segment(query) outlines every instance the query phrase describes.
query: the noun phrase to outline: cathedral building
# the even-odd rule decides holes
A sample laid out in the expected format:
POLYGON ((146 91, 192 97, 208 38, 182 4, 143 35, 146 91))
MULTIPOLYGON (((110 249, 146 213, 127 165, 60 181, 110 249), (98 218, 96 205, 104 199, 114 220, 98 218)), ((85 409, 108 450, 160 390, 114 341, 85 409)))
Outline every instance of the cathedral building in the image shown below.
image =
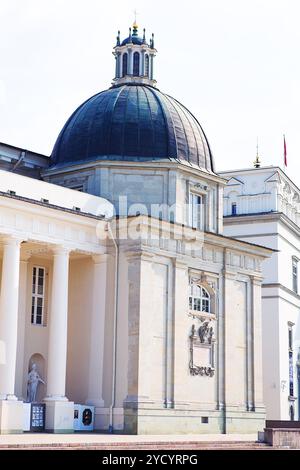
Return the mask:
POLYGON ((0 307, 0 432, 22 432, 24 411, 29 401, 46 404, 45 430, 55 432, 72 432, 74 428, 74 404, 93 405, 95 412, 94 429, 139 434, 254 432, 263 428, 265 417, 262 374, 261 299, 262 265, 273 253, 273 249, 226 236, 223 232, 223 190, 226 180, 216 174, 210 145, 199 122, 186 107, 157 88, 154 76, 155 49, 154 36, 147 42, 145 31, 140 37, 136 23, 125 40, 118 35, 114 51, 116 70, 112 86, 90 98, 76 109, 59 134, 50 158, 7 145, 0 145, 0 237, 1 284, 0 307))

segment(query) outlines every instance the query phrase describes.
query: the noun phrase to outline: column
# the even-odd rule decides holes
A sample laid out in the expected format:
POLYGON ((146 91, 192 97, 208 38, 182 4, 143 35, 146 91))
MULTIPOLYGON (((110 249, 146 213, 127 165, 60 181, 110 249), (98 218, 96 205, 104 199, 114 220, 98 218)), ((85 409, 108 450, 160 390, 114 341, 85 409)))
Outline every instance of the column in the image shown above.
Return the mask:
POLYGON ((115 58, 115 78, 119 78, 118 75, 118 55, 116 55, 115 58))
POLYGON ((174 407, 177 408, 188 407, 188 399, 186 391, 186 372, 188 365, 185 361, 182 360, 182 350, 184 344, 185 349, 189 347, 186 343, 189 332, 186 319, 187 299, 189 286, 188 277, 188 265, 181 259, 177 258, 173 260, 173 298, 174 320, 174 356, 173 360, 174 364, 174 407))
POLYGON ((19 285, 20 253, 20 246, 21 240, 16 238, 10 237, 3 240, 3 251, 2 274, 0 304, 0 433, 18 433, 22 432, 23 408, 23 403, 17 400, 15 393, 16 362, 18 334, 18 307, 19 285))
POLYGON ((128 253, 128 279, 129 283, 128 292, 128 394, 124 401, 124 424, 126 433, 135 434, 140 432, 138 416, 142 409, 146 407, 148 410, 154 404, 150 397, 151 391, 151 383, 154 379, 153 366, 153 358, 151 354, 153 341, 153 322, 151 312, 151 300, 152 293, 149 289, 149 283, 151 283, 152 271, 152 255, 149 253, 128 253))
POLYGON ((46 405, 46 429, 55 433, 66 433, 73 432, 74 412, 74 403, 68 401, 65 395, 66 371, 67 349, 67 332, 68 310, 68 288, 69 266, 69 249, 58 245, 53 251, 54 255, 51 300, 51 305, 49 319, 48 360, 47 383, 47 395, 45 399, 46 405))
POLYGON ((217 366, 216 374, 217 378, 217 407, 220 412, 220 433, 226 433, 225 401, 225 324, 226 302, 226 269, 220 275, 218 285, 218 289, 216 292, 216 303, 217 325, 216 324, 217 332, 217 358, 216 362, 217 366))
POLYGON ((100 407, 104 406, 102 391, 103 385, 103 370, 104 352, 106 307, 107 291, 107 267, 110 255, 105 254, 103 255, 98 255, 93 257, 94 264, 93 269, 93 300, 90 337, 89 372, 88 398, 86 402, 88 404, 100 407))
POLYGON ((126 74, 130 75, 133 75, 133 56, 132 49, 128 49, 128 63, 127 67, 128 73, 126 74))
POLYGON ((150 79, 153 80, 154 73, 153 66, 154 62, 153 58, 154 58, 153 54, 151 54, 150 57, 150 79))
MULTIPOLYGON (((223 195, 223 189, 220 184, 219 186, 218 184, 217 189, 217 233, 222 234, 223 232, 223 212, 224 208, 223 206, 224 202, 223 195)), ((228 200, 226 200, 227 210, 227 214, 230 214, 230 210, 228 207, 228 200)))
POLYGON ((145 76, 145 50, 142 50, 141 56, 140 67, 140 76, 145 76))
POLYGON ((16 400, 15 393, 15 382, 16 364, 17 342, 18 310, 19 282, 20 258, 20 239, 8 238, 4 240, 3 247, 2 279, 1 284, 0 311, 0 348, 1 353, 0 362, 0 399, 9 400, 16 400))
MULTIPOLYGON (((26 400, 26 390, 23 390, 24 371, 27 371, 28 365, 27 363, 24 363, 24 352, 25 336, 26 318, 26 314, 28 311, 27 297, 28 285, 28 262, 31 256, 31 253, 23 252, 23 254, 21 250, 20 259, 20 280, 19 295, 18 318, 18 335, 17 350, 16 373, 16 379, 15 390, 18 397, 22 397, 26 400)), ((32 277, 29 282, 32 283, 32 277)))
POLYGON ((67 330, 68 308, 68 286, 69 264, 69 250, 63 247, 59 247, 54 250, 53 276, 52 283, 51 306, 49 332, 48 355, 47 392, 47 399, 56 400, 68 400, 65 396, 66 369, 67 347, 67 330))
POLYGON ((121 53, 118 53, 117 56, 117 78, 120 78, 121 76, 121 53))
POLYGON ((261 288, 262 278, 258 276, 252 276, 252 311, 253 347, 252 353, 253 355, 252 364, 253 370, 252 372, 253 376, 252 391, 254 402, 254 411, 263 413, 265 412, 265 408, 263 400, 263 378, 262 363, 263 359, 262 354, 262 314, 261 309, 262 305, 261 294, 261 288))
MULTIPOLYGON (((219 407, 222 414, 222 420, 221 425, 222 433, 228 433, 233 432, 235 419, 239 417, 239 397, 236 397, 239 391, 245 384, 240 381, 243 380, 235 375, 235 363, 237 356, 237 337, 240 332, 236 330, 235 321, 235 314, 238 300, 236 298, 238 286, 235 284, 237 275, 236 271, 230 269, 230 253, 225 250, 223 262, 223 318, 220 318, 219 331, 219 362, 218 366, 220 369, 218 373, 219 387, 219 407)), ((245 315, 245 311, 239 310, 237 315, 245 315)), ((243 350, 239 350, 239 355, 244 354, 243 350)))
POLYGON ((253 300, 253 279, 250 278, 250 280, 247 291, 247 301, 246 324, 246 380, 247 384, 246 389, 246 402, 248 411, 255 411, 254 402, 254 393, 253 372, 254 374, 253 351, 254 335, 253 326, 253 322, 255 310, 255 306, 253 300))

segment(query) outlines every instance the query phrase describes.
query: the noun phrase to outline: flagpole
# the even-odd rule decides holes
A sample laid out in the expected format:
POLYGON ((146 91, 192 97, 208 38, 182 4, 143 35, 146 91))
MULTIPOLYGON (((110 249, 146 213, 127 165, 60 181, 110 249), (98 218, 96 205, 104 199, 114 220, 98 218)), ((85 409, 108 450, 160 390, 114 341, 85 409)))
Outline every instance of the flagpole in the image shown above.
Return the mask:
POLYGON ((286 172, 287 168, 287 150, 286 143, 285 134, 283 134, 283 138, 284 150, 284 169, 286 172))

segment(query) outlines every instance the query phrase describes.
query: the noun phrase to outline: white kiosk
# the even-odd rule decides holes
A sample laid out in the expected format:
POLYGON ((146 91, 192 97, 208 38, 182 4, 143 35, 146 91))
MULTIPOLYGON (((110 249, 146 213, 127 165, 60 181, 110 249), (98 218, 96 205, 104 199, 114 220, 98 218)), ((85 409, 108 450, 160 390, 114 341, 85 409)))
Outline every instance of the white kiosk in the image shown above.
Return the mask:
POLYGON ((94 429, 94 406, 77 404, 74 404, 74 431, 93 431, 94 429))

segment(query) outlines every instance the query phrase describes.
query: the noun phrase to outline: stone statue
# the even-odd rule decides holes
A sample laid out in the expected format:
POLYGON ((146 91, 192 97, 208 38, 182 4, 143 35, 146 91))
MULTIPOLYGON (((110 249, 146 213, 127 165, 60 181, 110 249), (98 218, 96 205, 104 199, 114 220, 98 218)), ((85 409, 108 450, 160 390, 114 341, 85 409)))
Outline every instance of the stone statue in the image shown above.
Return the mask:
POLYGON ((29 373, 28 372, 27 389, 27 402, 35 402, 36 400, 37 389, 40 382, 44 384, 46 384, 45 383, 40 376, 37 370, 37 366, 34 362, 29 373))

